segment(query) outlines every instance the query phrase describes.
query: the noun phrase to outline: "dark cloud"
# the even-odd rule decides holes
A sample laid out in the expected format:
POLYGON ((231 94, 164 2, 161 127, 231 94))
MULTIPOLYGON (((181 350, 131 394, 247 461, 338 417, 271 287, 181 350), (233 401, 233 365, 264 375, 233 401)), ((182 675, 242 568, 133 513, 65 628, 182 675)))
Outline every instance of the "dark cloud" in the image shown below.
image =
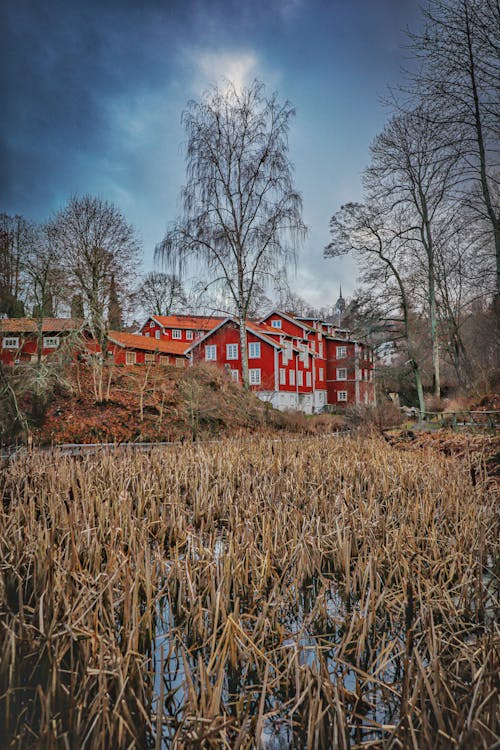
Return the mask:
MULTIPOLYGON (((402 60, 401 30, 416 17, 416 1, 410 0, 257 0, 248 3, 241 0, 106 0, 22 0, 0 5, 0 95, 4 106, 0 126, 0 210, 23 213, 40 221, 64 203, 71 193, 96 192, 118 203, 143 234, 149 265, 152 248, 177 212, 176 198, 183 179, 180 115, 187 99, 195 94, 196 65, 200 54, 252 54, 259 63, 256 72, 295 104, 298 112, 291 139, 292 157, 297 166, 297 182, 304 195, 306 217, 312 229, 298 267, 304 284, 319 297, 329 294, 321 248, 328 240, 328 217, 342 200, 359 197, 361 171, 367 159, 368 145, 385 118, 378 99, 386 84, 397 81, 402 60)), ((335 272, 346 285, 354 269, 346 267, 335 272)))

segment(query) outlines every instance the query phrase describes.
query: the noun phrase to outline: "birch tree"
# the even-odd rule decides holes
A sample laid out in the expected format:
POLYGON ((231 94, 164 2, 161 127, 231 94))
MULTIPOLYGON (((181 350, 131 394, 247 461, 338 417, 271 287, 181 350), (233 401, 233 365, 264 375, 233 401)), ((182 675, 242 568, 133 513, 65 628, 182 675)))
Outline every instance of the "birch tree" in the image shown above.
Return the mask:
POLYGON ((190 260, 203 264, 213 277, 220 280, 234 303, 239 323, 243 384, 248 388, 248 355, 245 323, 255 291, 277 276, 284 262, 293 258, 298 244, 306 230, 301 214, 302 204, 301 197, 294 187, 289 156, 288 133, 294 110, 289 102, 280 103, 276 94, 267 97, 262 82, 255 81, 241 91, 230 83, 225 89, 213 88, 198 101, 190 102, 181 118, 187 135, 186 164, 187 181, 182 193, 183 215, 169 230, 158 252, 158 256, 179 269, 190 260))

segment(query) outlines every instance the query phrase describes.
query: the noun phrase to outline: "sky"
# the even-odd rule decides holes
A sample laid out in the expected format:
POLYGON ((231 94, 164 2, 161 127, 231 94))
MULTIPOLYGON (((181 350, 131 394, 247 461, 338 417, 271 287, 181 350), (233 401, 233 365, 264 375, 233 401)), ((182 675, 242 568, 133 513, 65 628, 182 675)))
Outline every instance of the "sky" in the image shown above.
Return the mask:
POLYGON ((136 229, 143 244, 143 271, 154 269, 154 247, 161 240, 169 223, 180 214, 179 193, 185 179, 184 140, 180 117, 189 99, 198 99, 209 86, 229 79, 239 86, 258 78, 297 108, 289 133, 290 158, 295 168, 295 186, 303 196, 303 218, 310 229, 289 277, 293 290, 315 306, 334 306, 341 283, 345 298, 356 288, 356 265, 350 258, 324 259, 322 250, 329 240, 328 219, 344 202, 362 199, 361 175, 369 160, 369 145, 388 117, 383 101, 388 85, 397 86, 408 63, 405 29, 419 26, 418 0, 142 0, 20 0, 0 3, 0 91, 3 104, 0 125, 0 211, 43 221, 65 205, 71 195, 90 193, 115 203, 136 229))

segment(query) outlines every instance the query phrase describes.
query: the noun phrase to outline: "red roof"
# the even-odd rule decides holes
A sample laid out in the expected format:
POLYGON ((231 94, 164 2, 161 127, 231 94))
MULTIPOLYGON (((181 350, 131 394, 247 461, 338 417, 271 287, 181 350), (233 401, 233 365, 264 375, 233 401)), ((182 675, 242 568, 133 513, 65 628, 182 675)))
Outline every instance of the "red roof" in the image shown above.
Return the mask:
MULTIPOLYGON (((26 317, 24 318, 6 318, 0 319, 0 333, 37 333, 39 330, 39 319, 26 317)), ((42 333, 53 333, 78 330, 83 328, 85 322, 81 319, 63 318, 43 318, 42 323, 42 333)))
POLYGON ((175 315, 169 316, 161 316, 155 315, 151 318, 156 321, 162 326, 166 328, 188 329, 203 330, 207 331, 213 329, 225 318, 221 317, 186 316, 179 316, 175 315))
POLYGON ((114 331, 110 331, 108 335, 109 341, 124 348, 178 355, 184 355, 185 351, 189 348, 191 342, 160 340, 136 334, 114 331))

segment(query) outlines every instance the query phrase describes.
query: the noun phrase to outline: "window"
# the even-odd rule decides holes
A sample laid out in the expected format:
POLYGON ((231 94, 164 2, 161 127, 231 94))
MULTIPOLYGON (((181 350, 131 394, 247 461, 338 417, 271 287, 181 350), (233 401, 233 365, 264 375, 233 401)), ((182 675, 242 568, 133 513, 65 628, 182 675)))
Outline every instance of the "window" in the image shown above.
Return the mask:
POLYGON ((132 351, 127 351, 126 354, 126 364, 128 365, 132 365, 136 364, 136 353, 132 351))
POLYGON ((302 371, 298 371, 297 374, 297 384, 299 387, 303 386, 303 373, 302 371))
POLYGON ((147 364, 151 364, 155 362, 155 357, 153 353, 145 353, 145 363, 147 364))
POLYGON ((282 321, 280 320, 272 320, 271 323, 271 327, 279 329, 281 329, 282 325, 282 321))
POLYGON ((158 340, 159 340, 161 336, 161 332, 160 330, 156 330, 155 334, 155 338, 158 340))
POLYGON ((17 349, 19 346, 19 337, 4 337, 3 340, 3 348, 6 349, 17 349))
POLYGON ((204 331, 200 331, 200 330, 196 332, 196 338, 200 338, 204 336, 204 331))
POLYGON ((280 384, 282 385, 286 385, 286 369, 282 368, 280 368, 280 384))
POLYGON ((150 337, 150 332, 146 332, 145 335, 145 337, 150 337))
POLYGON ((313 352, 315 351, 315 342, 313 341, 310 342, 310 347, 313 352))
POLYGON ((261 383, 261 369, 249 369, 249 381, 250 385, 260 385, 261 383))
POLYGON ((347 350, 345 346, 337 346, 336 349, 336 355, 338 359, 345 358, 347 355, 347 350))
POLYGON ((216 361, 217 357, 217 346, 215 345, 207 345, 205 348, 205 360, 208 361, 216 361))
POLYGON ((229 360, 237 360, 238 358, 238 344, 227 344, 226 347, 226 359, 229 360))
POLYGON ((168 364, 168 356, 164 355, 160 355, 160 365, 165 366, 169 365, 168 364))
POLYGON ((318 379, 322 381, 324 378, 324 368, 319 368, 318 373, 318 379))
POLYGON ((172 339, 182 339, 182 331, 178 329, 172 329, 172 339))
POLYGON ((311 373, 310 371, 306 373, 306 384, 309 388, 310 387, 312 383, 311 373))
POLYGON ((231 378, 234 382, 238 382, 239 380, 239 371, 237 370, 231 370, 231 378))
POLYGON ((337 368, 336 371, 336 379, 339 380, 347 380, 347 369, 345 368, 337 368))
POLYGON ((323 357, 323 344, 321 341, 318 345, 318 352, 320 357, 323 357))
POLYGON ((187 330, 186 333, 186 339, 189 340, 193 340, 193 331, 191 330, 187 330))
POLYGON ((289 382, 291 386, 294 386, 295 384, 295 371, 293 370, 292 369, 289 373, 289 382))
POLYGON ((346 402, 347 400, 347 391, 338 391, 337 394, 337 401, 342 402, 346 402))
POLYGON ((150 325, 149 323, 150 328, 153 328, 155 325, 154 321, 150 321, 150 325))
POLYGON ((184 358, 180 357, 176 357, 175 360, 175 367, 179 368, 183 368, 185 366, 185 362, 184 358))
POLYGON ((261 351, 260 342, 252 342, 250 343, 249 344, 249 358, 260 358, 261 354, 261 351))

